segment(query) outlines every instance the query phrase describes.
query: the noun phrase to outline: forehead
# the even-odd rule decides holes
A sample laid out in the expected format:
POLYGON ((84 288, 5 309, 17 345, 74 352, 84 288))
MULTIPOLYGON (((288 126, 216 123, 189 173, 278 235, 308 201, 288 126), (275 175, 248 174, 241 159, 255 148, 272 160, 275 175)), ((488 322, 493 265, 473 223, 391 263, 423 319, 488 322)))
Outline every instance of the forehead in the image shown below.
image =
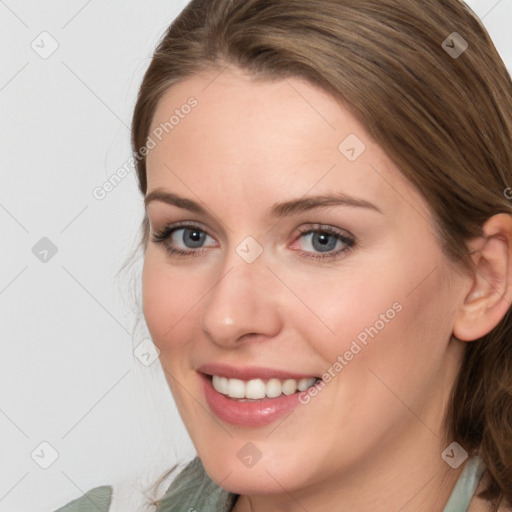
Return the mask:
POLYGON ((319 194, 334 190, 363 197, 385 210, 401 211, 410 210, 411 204, 403 199, 404 194, 421 207, 423 199, 409 184, 366 130, 345 106, 321 89, 301 79, 290 77, 285 79, 258 81, 243 72, 232 69, 199 74, 171 87, 159 101, 150 131, 156 144, 147 156, 148 190, 159 187, 186 192, 187 184, 194 183, 194 191, 212 200, 218 194, 241 194, 254 203, 276 198, 304 196, 308 191, 319 194))
POLYGON ((185 106, 191 97, 198 103, 189 113, 180 117, 179 124, 175 124, 168 134, 176 143, 184 141, 182 137, 196 136, 202 144, 215 143, 219 153, 233 147, 250 158, 256 154, 260 157, 276 150, 297 147, 303 148, 309 140, 317 151, 319 140, 324 140, 324 146, 336 151, 341 136, 349 129, 359 133, 361 138, 367 138, 363 128, 336 100, 322 90, 298 78, 259 80, 239 70, 229 69, 219 73, 204 73, 192 77, 171 87, 161 99, 156 110, 152 125, 152 131, 167 122, 174 113, 179 115, 181 109, 190 110, 185 106))

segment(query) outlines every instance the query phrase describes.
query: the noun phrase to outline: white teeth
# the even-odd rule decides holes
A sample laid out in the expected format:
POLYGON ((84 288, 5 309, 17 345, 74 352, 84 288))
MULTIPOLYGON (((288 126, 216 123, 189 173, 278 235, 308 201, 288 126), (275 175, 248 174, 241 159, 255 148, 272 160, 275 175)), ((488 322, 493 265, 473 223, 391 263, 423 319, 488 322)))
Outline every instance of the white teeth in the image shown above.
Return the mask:
POLYGON ((300 379, 297 385, 298 390, 302 392, 303 391, 307 390, 311 385, 310 379, 304 378, 302 379, 300 379))
POLYGON ((256 400, 266 398, 274 398, 278 397, 282 394, 291 395, 299 391, 304 391, 313 385, 317 379, 313 377, 300 379, 298 382, 294 379, 288 379, 282 380, 275 378, 271 378, 266 383, 261 379, 252 379, 248 381, 243 381, 239 379, 230 379, 215 375, 212 378, 213 387, 220 393, 228 396, 232 398, 243 399, 251 399, 256 400))
POLYGON ((244 381, 237 379, 228 379, 228 388, 227 393, 229 397, 236 398, 244 398, 246 391, 246 385, 244 381))
POLYGON ((296 392, 297 388, 297 381, 294 379, 286 379, 282 385, 282 390, 285 395, 290 395, 296 392))
POLYGON ((228 380, 226 377, 214 376, 213 376, 212 380, 214 388, 219 392, 223 394, 227 394, 228 392, 228 380))
POLYGON ((255 379, 247 382, 246 387, 245 397, 251 399, 263 399, 266 395, 266 386, 264 382, 260 379, 255 379))
POLYGON ((266 389, 266 396, 269 398, 274 398, 280 396, 282 392, 282 387, 281 383, 279 379, 273 378, 267 382, 266 389))
POLYGON ((225 377, 217 377, 219 378, 219 382, 221 387, 224 391, 223 391, 226 395, 228 391, 228 379, 225 377))

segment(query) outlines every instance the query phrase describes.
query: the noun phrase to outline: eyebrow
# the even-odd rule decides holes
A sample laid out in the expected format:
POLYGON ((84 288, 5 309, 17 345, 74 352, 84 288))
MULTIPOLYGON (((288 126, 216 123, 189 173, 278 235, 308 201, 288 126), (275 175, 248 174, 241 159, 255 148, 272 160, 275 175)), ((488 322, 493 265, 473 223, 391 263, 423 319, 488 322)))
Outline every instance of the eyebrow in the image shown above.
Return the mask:
MULTIPOLYGON (((382 211, 375 205, 366 200, 339 193, 309 196, 273 204, 270 210, 271 215, 275 217, 283 217, 307 211, 317 208, 333 206, 346 206, 370 209, 382 214, 382 211)), ((157 201, 185 209, 198 214, 207 215, 207 210, 197 202, 160 189, 155 189, 146 196, 144 202, 146 208, 150 202, 157 201)))

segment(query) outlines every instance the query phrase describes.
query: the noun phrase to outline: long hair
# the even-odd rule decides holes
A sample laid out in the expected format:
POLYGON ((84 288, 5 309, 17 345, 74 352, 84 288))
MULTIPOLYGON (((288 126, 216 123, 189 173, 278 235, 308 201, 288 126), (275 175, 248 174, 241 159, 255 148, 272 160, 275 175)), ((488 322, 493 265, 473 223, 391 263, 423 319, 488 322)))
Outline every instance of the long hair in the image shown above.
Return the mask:
MULTIPOLYGON (((444 252, 451 259, 471 268, 472 263, 466 244, 469 239, 482 235, 482 225, 495 213, 512 213, 511 204, 504 191, 512 184, 512 86, 510 76, 482 23, 462 1, 454 0, 192 0, 170 26, 155 51, 141 85, 132 120, 132 148, 137 157, 137 169, 140 192, 145 196, 147 185, 145 156, 139 152, 145 147, 154 113, 163 94, 173 85, 205 70, 221 70, 227 65, 235 66, 261 79, 302 78, 321 88, 350 107, 355 115, 409 181, 422 194, 432 210, 436 230, 444 252)), ((445 422, 446 433, 468 451, 478 450, 487 465, 488 485, 480 495, 492 502, 495 511, 504 499, 512 503, 512 318, 509 310, 498 326, 485 336, 466 345, 460 372, 454 384, 445 422)), ((143 218, 140 243, 143 248, 148 243, 149 219, 143 218)))

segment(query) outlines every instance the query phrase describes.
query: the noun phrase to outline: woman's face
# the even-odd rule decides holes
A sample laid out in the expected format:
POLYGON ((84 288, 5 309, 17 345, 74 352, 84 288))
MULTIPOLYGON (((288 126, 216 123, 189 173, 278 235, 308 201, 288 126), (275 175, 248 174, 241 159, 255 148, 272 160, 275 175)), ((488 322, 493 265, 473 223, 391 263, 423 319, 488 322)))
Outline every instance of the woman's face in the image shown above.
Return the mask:
POLYGON ((463 343, 450 339, 454 320, 470 285, 445 258, 435 237, 428 207, 350 112, 322 90, 299 79, 255 81, 239 71, 226 70, 219 74, 201 74, 172 87, 160 101, 152 123, 147 161, 148 175, 147 211, 151 227, 143 274, 144 314, 177 406, 207 472, 221 486, 236 493, 278 493, 317 486, 368 470, 368 464, 408 463, 410 457, 438 458, 448 443, 442 436, 441 424, 452 384, 460 364, 463 343))

